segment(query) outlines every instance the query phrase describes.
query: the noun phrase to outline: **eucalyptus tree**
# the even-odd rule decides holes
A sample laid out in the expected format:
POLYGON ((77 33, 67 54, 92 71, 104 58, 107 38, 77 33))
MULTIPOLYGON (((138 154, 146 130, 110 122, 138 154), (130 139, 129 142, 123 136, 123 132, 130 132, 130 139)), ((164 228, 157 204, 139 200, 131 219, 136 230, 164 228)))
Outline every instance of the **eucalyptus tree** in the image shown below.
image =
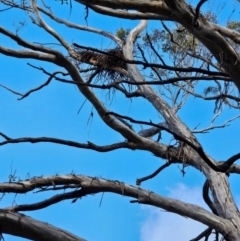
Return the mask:
POLYGON ((67 199, 75 201, 91 194, 107 192, 133 198, 131 202, 149 205, 192 219, 206 225, 208 228, 191 240, 209 239, 211 234, 215 234, 215 240, 240 241, 240 215, 232 194, 228 178, 232 173, 239 174, 240 168, 235 162, 240 158, 240 152, 223 161, 216 160, 205 151, 196 134, 206 133, 218 128, 224 128, 233 121, 239 118, 239 115, 229 118, 221 125, 215 125, 215 120, 222 114, 224 107, 239 110, 240 67, 239 52, 240 35, 238 31, 239 25, 237 21, 229 21, 226 26, 219 25, 217 17, 213 12, 201 10, 205 1, 201 1, 194 7, 182 0, 154 1, 140 0, 77 0, 71 2, 70 11, 82 5, 86 7, 86 22, 88 19, 90 10, 113 17, 140 20, 134 28, 123 29, 119 25, 114 33, 69 21, 54 14, 54 8, 49 7, 47 2, 1 0, 1 11, 10 15, 23 11, 31 21, 26 25, 22 22, 14 29, 5 23, 0 28, 0 34, 13 43, 10 47, 5 41, 0 47, 0 53, 8 58, 15 58, 16 64, 23 59, 35 60, 57 66, 60 70, 52 72, 38 65, 29 63, 29 68, 34 68, 47 77, 47 81, 23 94, 1 83, 1 87, 22 99, 28 98, 36 92, 48 87, 53 80, 76 86, 80 92, 93 107, 100 118, 109 129, 120 134, 123 140, 106 145, 89 142, 82 142, 50 137, 13 137, 2 131, 0 146, 21 143, 52 143, 99 152, 112 152, 118 149, 140 150, 152 153, 163 163, 154 173, 136 180, 136 186, 130 185, 121 180, 110 180, 102 178, 73 174, 42 176, 17 181, 12 175, 6 183, 0 183, 0 192, 5 195, 9 193, 20 194, 35 191, 51 192, 62 190, 63 192, 43 201, 30 204, 13 205, 0 209, 0 221, 2 237, 5 233, 33 240, 85 240, 61 229, 21 214, 21 212, 42 209, 67 199), (155 192, 139 187, 140 184, 158 175, 169 166, 182 164, 182 174, 189 165, 203 174, 206 180, 203 186, 203 198, 211 211, 196 205, 162 196, 155 192), (113 110, 104 103, 104 97, 98 95, 99 91, 113 96, 119 93, 121 97, 135 102, 144 99, 152 106, 159 117, 159 121, 153 122, 151 116, 146 119, 140 119, 117 110, 113 110), (214 102, 213 117, 209 126, 202 129, 192 129, 182 121, 177 113, 195 98, 214 102), (103 49, 98 46, 84 46, 76 39, 69 40, 68 36, 60 33, 54 29, 64 27, 86 34, 93 33, 109 39, 113 43, 110 48, 103 49), (21 28, 28 28, 30 24, 42 30, 42 36, 48 36, 60 47, 52 46, 49 42, 43 43, 43 38, 36 43, 21 36, 21 28), (146 28, 149 20, 157 22, 157 27, 153 30, 146 28), (168 133, 169 138, 164 138, 164 133, 168 133))

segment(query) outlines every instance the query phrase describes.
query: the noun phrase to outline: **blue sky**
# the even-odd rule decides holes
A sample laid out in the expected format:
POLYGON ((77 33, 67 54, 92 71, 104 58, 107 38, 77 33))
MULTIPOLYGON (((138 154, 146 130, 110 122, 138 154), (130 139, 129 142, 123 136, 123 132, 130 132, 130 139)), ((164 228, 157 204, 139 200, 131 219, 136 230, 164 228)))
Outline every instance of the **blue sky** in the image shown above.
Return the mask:
MULTIPOLYGON (((181 235, 183 240, 192 238, 200 232, 203 228, 190 220, 174 216, 160 210, 129 203, 130 199, 106 193, 88 197, 71 204, 71 201, 66 201, 39 211, 26 213, 34 218, 45 221, 74 233, 90 241, 128 241, 132 240, 155 241, 160 239, 172 241, 181 235), (183 230, 185 225, 191 226, 192 236, 188 237, 183 230), (166 232, 170 226, 177 231, 165 238, 166 232)), ((107 144, 123 140, 119 134, 107 128, 94 111, 92 120, 87 123, 93 107, 87 102, 77 115, 78 111, 85 99, 75 86, 52 81, 50 85, 19 102, 16 96, 0 87, 0 131, 11 137, 33 136, 31 137, 47 136, 84 142, 91 141, 97 144, 107 144)), ((139 151, 120 150, 109 153, 100 153, 53 144, 17 144, 0 147, 1 169, 0 181, 7 182, 10 174, 15 174, 17 180, 35 176, 74 173, 123 181, 134 185, 137 178, 150 174, 160 166, 163 162, 150 153, 139 151)), ((180 173, 181 166, 176 165, 164 171, 154 179, 142 184, 142 187, 158 193, 186 201, 204 205, 201 198, 201 188, 205 180, 203 175, 192 168, 187 168, 185 177, 180 173)), ((31 60, 20 60, 0 55, 0 68, 1 74, 0 83, 22 93, 45 82, 47 78, 39 71, 28 66, 28 62, 45 68, 49 71, 59 70, 59 67, 31 60)), ((231 126, 224 129, 214 130, 208 134, 198 135, 200 141, 208 154, 219 160, 224 160, 239 151, 240 121, 236 120, 231 126)), ((106 104, 110 108, 143 120, 159 121, 159 116, 146 100, 134 100, 130 102, 124 99, 122 95, 116 95, 110 105, 104 94, 97 90, 98 94, 106 104)), ((200 123, 200 128, 208 126, 213 115, 214 104, 209 102, 205 103, 196 99, 190 98, 185 108, 179 112, 180 117, 192 128, 200 123)), ((19 35, 27 38, 31 41, 44 42, 51 42, 42 31, 30 23, 26 14, 3 12, 0 16, 0 23, 14 31, 23 18, 26 22, 26 26, 19 31, 19 35)), ((68 31, 63 26, 57 27, 50 20, 45 18, 51 25, 71 43, 76 42, 82 45, 105 48, 114 45, 104 37, 84 32, 68 31)), ((88 26, 103 29, 107 31, 114 32, 121 27, 128 28, 135 26, 138 22, 100 16, 90 10, 88 18, 88 26)), ((1 199, 0 207, 12 206, 12 204, 31 203, 43 200, 52 195, 52 193, 44 193, 34 194, 30 193, 25 195, 6 195, 1 199)), ((56 9, 57 14, 77 23, 85 25, 85 8, 73 8, 69 16, 69 6, 57 4, 56 9)), ((240 111, 226 110, 216 123, 220 124, 238 114, 240 111)), ((237 184, 237 177, 230 177, 234 194, 238 201, 239 188, 237 184)), ((0 45, 19 48, 12 42, 0 35, 0 45)), ((4 240, 9 241, 22 240, 19 238, 11 237, 6 235, 4 240)), ((149 30, 159 23, 149 23, 149 30)))

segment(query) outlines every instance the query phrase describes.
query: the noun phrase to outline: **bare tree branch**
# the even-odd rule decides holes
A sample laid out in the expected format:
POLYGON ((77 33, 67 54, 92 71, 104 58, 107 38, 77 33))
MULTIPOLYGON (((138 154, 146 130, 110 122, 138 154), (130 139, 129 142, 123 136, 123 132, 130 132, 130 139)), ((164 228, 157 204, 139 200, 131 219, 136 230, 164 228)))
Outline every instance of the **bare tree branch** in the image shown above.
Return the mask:
POLYGON ((76 236, 62 229, 53 226, 44 222, 41 222, 19 213, 14 213, 10 211, 2 210, 1 208, 0 213, 0 225, 2 228, 2 232, 8 234, 21 237, 32 240, 39 241, 53 241, 51 240, 60 241, 64 240, 67 241, 86 241, 86 240, 76 236))
POLYGON ((138 187, 131 186, 119 181, 110 181, 105 179, 90 177, 75 175, 65 175, 61 176, 55 176, 35 178, 29 180, 23 181, 16 183, 0 183, 0 192, 11 192, 22 193, 27 192, 33 189, 42 187, 51 186, 54 184, 54 186, 66 184, 78 184, 81 188, 89 193, 110 192, 134 198, 138 201, 136 202, 154 206, 188 217, 201 222, 215 229, 219 230, 223 233, 225 233, 228 226, 232 225, 229 221, 210 213, 204 209, 196 205, 185 203, 181 201, 163 197, 152 192, 147 191, 138 187))
POLYGON ((229 123, 239 118, 240 116, 240 115, 238 115, 226 121, 221 125, 217 125, 213 126, 211 122, 211 125, 209 127, 199 130, 192 130, 192 132, 196 134, 197 133, 205 133, 209 131, 210 130, 211 130, 219 128, 223 128, 227 126, 228 126, 229 123))
POLYGON ((111 8, 99 6, 91 4, 83 4, 85 5, 92 9, 94 11, 98 13, 99 13, 110 16, 114 16, 120 18, 125 18, 134 20, 135 19, 144 19, 169 20, 171 20, 166 17, 158 14, 154 14, 145 12, 139 12, 133 11, 135 12, 125 11, 120 9, 116 10, 111 8))
POLYGON ((171 130, 170 127, 171 126, 167 127, 165 125, 161 125, 155 124, 151 122, 141 121, 136 120, 127 116, 120 115, 116 113, 112 112, 108 112, 107 114, 110 115, 118 116, 118 117, 129 120, 130 122, 135 123, 153 126, 166 131, 173 135, 175 138, 176 139, 181 141, 185 143, 196 151, 207 164, 214 170, 218 172, 227 172, 228 170, 235 161, 240 158, 240 154, 237 154, 230 158, 225 162, 220 164, 214 163, 212 161, 206 154, 200 144, 197 146, 189 140, 186 138, 179 135, 171 130))
POLYGON ((1 84, 0 83, 0 87, 1 87, 13 93, 14 94, 21 96, 23 96, 23 94, 22 94, 7 87, 1 84))
POLYGON ((163 170, 170 165, 171 165, 171 162, 168 162, 166 163, 158 168, 158 169, 151 174, 147 176, 140 178, 139 177, 136 181, 136 185, 141 185, 142 182, 153 178, 156 176, 163 170))
POLYGON ((68 52, 71 52, 71 48, 69 44, 53 29, 42 19, 38 11, 38 8, 35 0, 31 0, 31 2, 33 9, 35 15, 40 25, 41 26, 51 35, 60 42, 62 46, 66 48, 67 51, 68 49, 68 52))
POLYGON ((110 33, 99 29, 93 28, 86 26, 79 25, 74 23, 72 23, 63 19, 57 17, 52 13, 38 6, 38 10, 42 12, 43 13, 48 16, 55 21, 61 24, 63 24, 70 28, 73 28, 79 30, 86 31, 102 35, 103 36, 107 37, 117 43, 120 47, 122 46, 122 42, 119 38, 114 35, 110 33))
POLYGON ((121 142, 109 145, 99 146, 91 142, 89 142, 86 144, 72 141, 49 137, 42 137, 34 138, 30 137, 16 138, 11 138, 0 132, 0 136, 7 140, 0 142, 0 146, 16 143, 23 143, 28 142, 33 143, 46 142, 60 144, 78 148, 89 149, 94 150, 100 152, 106 152, 122 148, 135 149, 135 145, 133 143, 127 142, 121 142))
POLYGON ((193 25, 194 27, 198 27, 198 25, 197 21, 200 13, 200 10, 201 6, 208 0, 200 0, 198 4, 197 5, 195 15, 193 21, 193 25))
POLYGON ((190 240, 191 241, 198 241, 205 237, 205 241, 208 241, 208 237, 211 235, 212 229, 213 228, 208 228, 201 233, 195 238, 190 240))

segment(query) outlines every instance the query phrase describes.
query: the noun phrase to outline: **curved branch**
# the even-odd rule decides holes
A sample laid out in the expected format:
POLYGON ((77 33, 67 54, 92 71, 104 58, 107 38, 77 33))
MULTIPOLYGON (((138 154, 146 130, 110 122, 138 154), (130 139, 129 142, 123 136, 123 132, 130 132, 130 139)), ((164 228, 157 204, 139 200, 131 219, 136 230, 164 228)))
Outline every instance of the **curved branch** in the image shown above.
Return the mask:
POLYGON ((223 128, 227 126, 228 126, 229 123, 237 119, 238 118, 240 118, 240 115, 238 115, 226 121, 221 125, 212 125, 213 121, 212 121, 210 126, 205 128, 201 130, 192 130, 192 133, 206 133, 207 131, 219 128, 223 128))
MULTIPOLYGON (((138 10, 137 11, 144 13, 152 12, 161 16, 164 16, 168 18, 172 15, 170 10, 163 1, 151 1, 147 2, 143 0, 139 1, 140 0, 120 0, 116 1, 108 0, 91 0, 90 5, 90 9, 92 5, 104 7, 115 9, 138 10)), ((89 5, 89 1, 87 0, 76 0, 74 1, 87 6, 89 5)))
MULTIPOLYGON (((59 62, 57 57, 56 57, 55 53, 53 54, 49 54, 37 52, 25 50, 17 50, 9 48, 6 48, 0 45, 0 53, 4 54, 4 55, 18 58, 22 58, 26 59, 28 58, 45 61, 49 62, 54 63, 61 66, 60 62, 59 62)), ((60 54, 59 52, 56 53, 60 54)), ((44 50, 43 51, 44 53, 44 50)))
POLYGON ((238 44, 240 44, 240 33, 228 28, 212 23, 213 26, 216 31, 217 31, 224 36, 230 39, 234 42, 238 44))
POLYGON ((231 173, 240 174, 240 166, 235 164, 231 165, 231 166, 228 171, 228 173, 231 173))
POLYGON ((218 215, 218 213, 215 206, 214 205, 212 201, 209 196, 209 192, 210 186, 208 180, 206 180, 203 186, 202 195, 205 202, 211 210, 214 213, 212 214, 218 215))
MULTIPOLYGON (((77 83, 84 83, 84 82, 80 75, 78 69, 74 65, 68 58, 63 56, 60 52, 56 51, 52 54, 47 54, 39 52, 20 50, 18 51, 13 49, 7 48, 0 46, 0 53, 9 56, 20 58, 30 58, 43 61, 47 61, 58 65, 66 69, 71 77, 76 83, 79 89, 86 98, 92 103, 99 115, 107 125, 122 135, 127 139, 131 140, 135 142, 142 142, 141 137, 111 117, 106 117, 105 112, 106 114, 106 110, 101 102, 88 87, 82 86, 77 83)), ((41 50, 41 47, 38 49, 41 50)))
POLYGON ((219 230, 223 235, 226 231, 226 227, 231 224, 229 221, 215 215, 196 205, 185 203, 181 201, 169 198, 164 197, 152 192, 117 181, 112 181, 100 178, 90 177, 78 175, 63 175, 59 176, 54 176, 34 178, 29 180, 23 181, 16 183, 0 183, 0 192, 8 192, 23 193, 33 189, 54 185, 54 186, 70 184, 77 184, 84 190, 88 193, 109 192, 118 194, 129 197, 135 198, 136 202, 145 204, 155 206, 180 215, 188 217, 197 221, 199 221, 213 228, 219 230))
POLYGON ((195 15, 193 21, 193 25, 194 27, 198 27, 198 25, 197 21, 200 13, 200 10, 201 6, 208 0, 200 0, 198 4, 197 5, 195 15))
POLYGON ((73 199, 72 203, 73 202, 75 202, 75 200, 79 198, 79 199, 90 194, 94 194, 94 190, 88 191, 84 189, 80 189, 82 190, 77 190, 69 192, 63 192, 65 193, 55 195, 48 199, 46 199, 43 201, 31 204, 27 204, 12 206, 13 207, 4 208, 4 210, 8 210, 13 212, 28 211, 33 211, 43 209, 49 206, 59 203, 59 202, 71 199, 73 199))
POLYGON ((38 221, 22 214, 18 213, 13 213, 13 212, 0 209, 0 225, 3 233, 21 237, 31 240, 40 241, 63 241, 61 240, 68 241, 86 241, 86 240, 76 236, 62 229, 53 226, 47 223, 38 221))
POLYGON ((69 44, 53 29, 42 19, 38 11, 38 7, 35 0, 31 0, 32 8, 33 6, 33 11, 37 19, 40 24, 40 26, 44 28, 46 32, 47 32, 61 43, 61 44, 69 53, 71 50, 71 48, 69 44))
POLYGON ((0 33, 1 33, 15 41, 17 44, 26 48, 28 48, 32 50, 39 51, 43 52, 47 54, 51 54, 54 55, 58 53, 57 51, 52 49, 48 48, 35 44, 28 42, 21 38, 17 35, 13 34, 12 32, 8 31, 4 28, 0 26, 0 33))
POLYGON ((156 14, 145 12, 136 12, 138 11, 131 12, 119 9, 117 10, 111 8, 85 3, 84 5, 88 7, 94 11, 105 15, 112 16, 120 18, 129 19, 135 20, 135 19, 139 20, 140 19, 149 19, 164 20, 166 21, 171 19, 165 16, 162 16, 158 14, 156 14))
POLYGON ((238 153, 234 155, 227 160, 223 163, 222 162, 222 166, 227 168, 231 167, 231 165, 239 159, 240 159, 240 153, 238 153))
POLYGON ((74 23, 72 23, 63 19, 57 17, 53 14, 38 6, 38 10, 40 11, 49 17, 53 20, 61 24, 63 24, 70 28, 73 28, 79 30, 86 31, 94 33, 99 34, 101 35, 109 38, 115 42, 121 47, 122 47, 122 42, 119 38, 114 35, 110 33, 99 29, 93 28, 86 26, 79 25, 74 23))
POLYGON ((51 75, 47 80, 46 82, 39 86, 28 91, 19 98, 17 99, 20 100, 21 100, 27 97, 33 92, 37 91, 48 85, 55 76, 56 75, 60 73, 62 74, 62 72, 58 71, 57 71, 52 74, 51 75))
POLYGON ((161 166, 155 171, 151 174, 147 176, 140 178, 139 177, 136 181, 136 185, 141 185, 142 182, 147 180, 151 179, 156 176, 163 170, 167 167, 171 165, 171 162, 167 161, 164 165, 161 166))
POLYGON ((201 233, 195 238, 190 240, 191 241, 198 241, 202 239, 204 237, 205 237, 205 241, 208 241, 208 237, 211 235, 212 229, 213 228, 208 228, 201 233))

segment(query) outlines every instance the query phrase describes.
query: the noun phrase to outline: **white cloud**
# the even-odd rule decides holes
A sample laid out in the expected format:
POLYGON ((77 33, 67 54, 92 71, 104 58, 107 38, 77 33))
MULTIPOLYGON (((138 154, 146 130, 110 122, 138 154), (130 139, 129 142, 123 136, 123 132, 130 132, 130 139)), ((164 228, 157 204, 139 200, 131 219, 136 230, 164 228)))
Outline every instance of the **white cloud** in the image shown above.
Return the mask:
MULTIPOLYGON (((207 227, 202 224, 187 218, 158 209, 150 207, 143 207, 147 213, 147 217, 142 226, 141 231, 141 241, 162 241, 160 240, 173 241, 180 240, 187 241, 193 239, 203 231, 207 227)), ((169 197, 184 201, 185 202, 196 204, 205 208, 207 207, 202 198, 202 188, 198 187, 190 188, 182 184, 178 184, 175 188, 169 190, 169 197)))

